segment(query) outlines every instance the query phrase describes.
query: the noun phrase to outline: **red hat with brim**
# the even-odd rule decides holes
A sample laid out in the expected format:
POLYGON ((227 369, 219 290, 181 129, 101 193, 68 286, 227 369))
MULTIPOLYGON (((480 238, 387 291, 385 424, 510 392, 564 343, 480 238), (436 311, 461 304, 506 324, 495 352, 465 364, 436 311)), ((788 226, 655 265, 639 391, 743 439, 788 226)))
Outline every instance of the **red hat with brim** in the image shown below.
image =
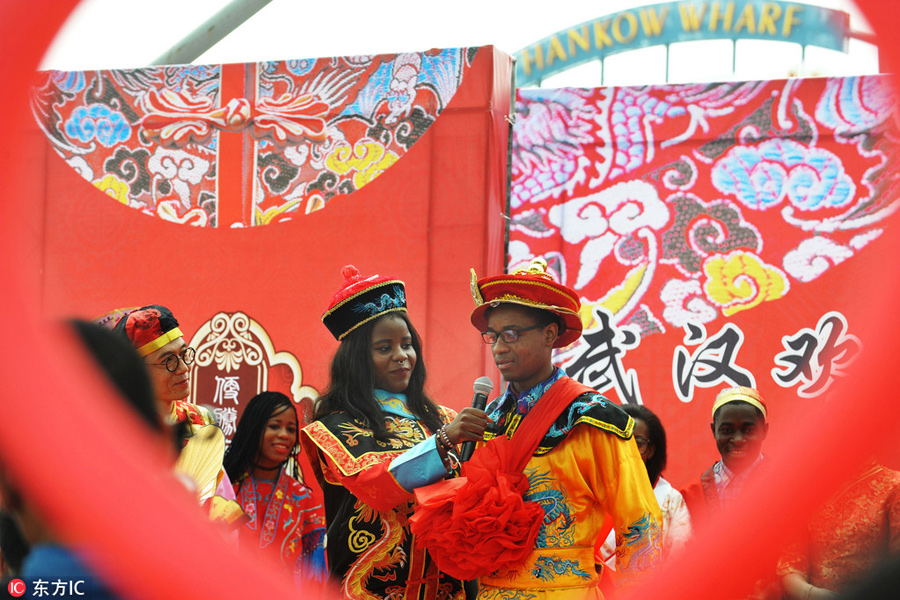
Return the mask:
POLYGON ((488 330, 487 311, 504 303, 516 304, 547 311, 555 314, 562 320, 564 327, 553 347, 564 347, 576 341, 581 335, 583 326, 580 316, 580 299, 574 291, 565 286, 554 281, 546 271, 547 262, 540 258, 534 258, 528 268, 518 270, 511 274, 488 277, 478 279, 473 269, 472 274, 471 290, 476 306, 470 317, 472 324, 481 332, 488 330))

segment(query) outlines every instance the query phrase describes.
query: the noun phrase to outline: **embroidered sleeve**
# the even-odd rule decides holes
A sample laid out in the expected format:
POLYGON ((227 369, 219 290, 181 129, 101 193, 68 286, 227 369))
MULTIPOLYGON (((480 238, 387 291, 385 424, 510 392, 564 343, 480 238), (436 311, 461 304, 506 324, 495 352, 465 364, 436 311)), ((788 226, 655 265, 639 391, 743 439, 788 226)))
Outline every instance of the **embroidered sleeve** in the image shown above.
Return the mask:
POLYGON ((303 443, 310 457, 318 466, 318 471, 325 483, 344 487, 361 501, 379 511, 390 510, 399 505, 410 500, 411 494, 400 485, 389 469, 391 461, 402 453, 401 449, 394 451, 356 447, 354 443, 359 443, 352 433, 347 433, 347 442, 342 443, 341 439, 319 421, 309 425, 302 430, 303 443))
POLYGON ((615 532, 616 546, 617 583, 619 587, 626 588, 638 578, 641 572, 649 570, 660 561, 662 549, 662 519, 659 507, 635 443, 630 439, 624 439, 591 427, 588 430, 596 461, 597 477, 595 493, 612 518, 615 532))
POLYGON ((298 563, 300 567, 300 574, 304 579, 319 582, 324 582, 327 577, 327 570, 324 543, 325 527, 314 529, 303 535, 301 540, 302 546, 302 552, 298 563))
POLYGON ((333 463, 329 457, 322 457, 324 461, 322 465, 326 480, 342 486, 363 502, 378 511, 385 511, 390 510, 410 500, 412 495, 399 484, 389 469, 390 461, 374 464, 352 475, 346 475, 333 463))
MULTIPOLYGON (((429 436, 421 424, 414 420, 392 416, 388 426, 396 436, 386 441, 377 440, 366 426, 341 413, 333 413, 303 428, 302 440, 308 455, 319 465, 318 474, 327 483, 342 486, 366 504, 380 511, 388 510, 410 500, 413 489, 444 478, 447 472, 442 462, 433 436, 429 436)), ((457 414, 449 409, 441 408, 442 419, 447 422, 457 414)))

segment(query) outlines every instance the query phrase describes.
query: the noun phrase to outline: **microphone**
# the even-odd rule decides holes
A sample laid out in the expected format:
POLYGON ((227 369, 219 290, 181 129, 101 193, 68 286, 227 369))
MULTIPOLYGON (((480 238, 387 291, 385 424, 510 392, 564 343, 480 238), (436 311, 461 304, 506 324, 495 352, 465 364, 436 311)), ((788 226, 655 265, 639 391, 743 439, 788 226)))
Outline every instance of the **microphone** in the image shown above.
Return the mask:
MULTIPOLYGON (((474 393, 472 407, 480 410, 484 410, 486 406, 488 397, 493 388, 493 383, 489 377, 483 376, 476 379, 473 385, 474 393)), ((470 459, 474 451, 476 443, 474 440, 464 441, 461 447, 460 456, 460 461, 465 462, 470 459)))

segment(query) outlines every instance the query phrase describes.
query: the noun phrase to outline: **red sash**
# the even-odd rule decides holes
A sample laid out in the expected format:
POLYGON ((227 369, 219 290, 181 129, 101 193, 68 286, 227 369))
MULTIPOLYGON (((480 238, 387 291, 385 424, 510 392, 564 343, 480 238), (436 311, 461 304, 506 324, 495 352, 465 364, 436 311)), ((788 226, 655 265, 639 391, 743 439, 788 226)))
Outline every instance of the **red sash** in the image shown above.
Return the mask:
POLYGON ((530 483, 522 471, 549 428, 576 396, 596 391, 565 376, 552 385, 536 403, 522 421, 511 440, 502 435, 479 447, 469 462, 464 463, 461 477, 441 481, 415 490, 416 506, 409 524, 417 542, 427 549, 440 570, 458 579, 468 580, 499 571, 515 569, 533 549, 545 515, 541 505, 522 499, 530 483))

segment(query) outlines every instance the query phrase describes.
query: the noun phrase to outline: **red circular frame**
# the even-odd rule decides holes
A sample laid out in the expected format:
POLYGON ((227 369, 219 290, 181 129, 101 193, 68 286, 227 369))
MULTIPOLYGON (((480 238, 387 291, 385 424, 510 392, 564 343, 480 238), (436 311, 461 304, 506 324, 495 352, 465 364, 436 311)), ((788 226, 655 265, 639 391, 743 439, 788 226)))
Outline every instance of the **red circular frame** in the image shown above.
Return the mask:
MULTIPOLYGON (((0 270, 7 284, 1 301, 6 348, 0 367, 4 397, 0 405, 0 456, 7 472, 49 520, 64 541, 89 547, 93 565, 123 594, 136 597, 286 597, 297 593, 268 566, 238 555, 208 524, 176 484, 159 475, 164 466, 148 438, 81 359, 61 330, 43 323, 34 294, 34 274, 24 272, 18 257, 34 246, 34 231, 22 229, 20 214, 30 206, 20 200, 27 171, 20 151, 24 140, 16 123, 29 118, 26 99, 39 59, 77 0, 5 0, 0 6, 0 43, 6 49, 0 69, 5 87, 0 113, 4 150, 0 155, 6 180, 0 239, 0 270)), ((668 568, 649 577, 631 597, 710 598, 747 587, 774 557, 778 543, 803 520, 811 507, 834 491, 837 485, 872 448, 863 443, 893 437, 886 431, 866 437, 875 414, 881 423, 897 424, 898 412, 891 389, 894 366, 892 356, 873 356, 838 388, 852 400, 852 410, 821 411, 793 425, 796 435, 773 456, 768 489, 751 490, 737 508, 722 515, 711 528, 728 534, 703 535, 691 551, 673 559, 668 568)), ((884 238, 880 262, 872 265, 873 305, 862 307, 868 323, 861 336, 872 350, 890 347, 900 328, 890 300, 897 296, 898 279, 876 276, 895 268, 900 249, 894 229, 884 238)), ((870 17, 889 65, 900 59, 900 40, 889 28, 900 21, 900 4, 861 0, 857 3, 870 17)))

